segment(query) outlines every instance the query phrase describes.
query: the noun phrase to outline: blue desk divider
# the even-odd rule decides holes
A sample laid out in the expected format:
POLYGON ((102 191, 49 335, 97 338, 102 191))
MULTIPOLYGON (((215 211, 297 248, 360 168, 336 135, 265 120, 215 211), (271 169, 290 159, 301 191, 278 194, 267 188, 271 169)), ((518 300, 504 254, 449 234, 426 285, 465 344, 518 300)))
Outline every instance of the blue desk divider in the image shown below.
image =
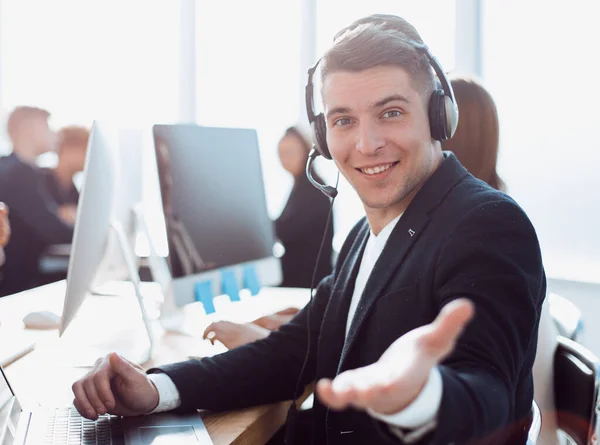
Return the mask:
POLYGON ((243 284, 244 288, 249 289, 252 295, 257 295, 261 288, 261 286, 254 266, 248 265, 243 268, 243 284))
POLYGON ((239 289, 234 271, 232 270, 223 270, 221 276, 221 289, 222 293, 228 295, 231 301, 241 301, 239 294, 239 289))
POLYGON ((215 309, 213 300, 212 285, 211 281, 204 281, 195 283, 194 292, 195 290, 195 300, 202 303, 206 314, 213 313, 215 312, 215 309))

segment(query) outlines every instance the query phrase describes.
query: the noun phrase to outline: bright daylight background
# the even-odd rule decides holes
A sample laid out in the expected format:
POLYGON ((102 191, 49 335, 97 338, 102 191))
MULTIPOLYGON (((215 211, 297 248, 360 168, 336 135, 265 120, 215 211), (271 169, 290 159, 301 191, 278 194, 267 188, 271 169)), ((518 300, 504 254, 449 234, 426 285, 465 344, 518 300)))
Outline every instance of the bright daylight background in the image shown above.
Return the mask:
MULTIPOLYGON (((482 77, 498 102, 501 124, 501 152, 499 170, 511 194, 528 212, 538 231, 549 277, 600 283, 600 176, 595 172, 600 162, 600 143, 597 136, 600 120, 600 90, 594 87, 594 56, 600 32, 596 22, 600 4, 594 0, 577 0, 568 4, 542 1, 446 0, 433 1, 379 0, 352 2, 337 0, 269 0, 191 1, 91 0, 0 0, 0 107, 3 121, 12 106, 32 103, 50 109, 54 126, 105 118, 139 126, 160 122, 193 121, 203 125, 249 127, 258 129, 269 212, 274 219, 281 211, 292 182, 278 162, 275 144, 286 127, 306 119, 302 100, 306 71, 331 40, 334 33, 354 19, 375 12, 398 13, 413 22, 446 70, 471 68, 482 77), (462 25, 468 4, 481 4, 481 19, 474 28, 478 40, 467 49, 456 43, 471 31, 462 25), (465 52, 476 52, 472 66, 464 66, 465 52)), ((347 184, 343 180, 336 208, 336 248, 357 219, 362 216, 362 208, 347 184)), ((329 182, 335 181, 334 167, 323 161, 320 167, 329 182)), ((3 133, 0 143, 0 153, 11 150, 3 133)), ((156 188, 146 187, 149 199, 156 194, 156 188)))

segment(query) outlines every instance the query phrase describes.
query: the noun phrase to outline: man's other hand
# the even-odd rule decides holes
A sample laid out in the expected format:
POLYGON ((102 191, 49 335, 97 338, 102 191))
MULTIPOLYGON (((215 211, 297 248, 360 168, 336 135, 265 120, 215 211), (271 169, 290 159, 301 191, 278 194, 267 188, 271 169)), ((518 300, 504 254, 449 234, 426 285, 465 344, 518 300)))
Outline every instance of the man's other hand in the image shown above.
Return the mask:
POLYGON ((99 359, 91 371, 84 377, 73 384, 72 388, 75 396, 74 405, 82 416, 94 420, 99 416, 107 413, 124 416, 131 416, 147 414, 156 408, 159 402, 159 394, 157 389, 140 366, 132 363, 115 353, 111 353, 103 359, 99 359))

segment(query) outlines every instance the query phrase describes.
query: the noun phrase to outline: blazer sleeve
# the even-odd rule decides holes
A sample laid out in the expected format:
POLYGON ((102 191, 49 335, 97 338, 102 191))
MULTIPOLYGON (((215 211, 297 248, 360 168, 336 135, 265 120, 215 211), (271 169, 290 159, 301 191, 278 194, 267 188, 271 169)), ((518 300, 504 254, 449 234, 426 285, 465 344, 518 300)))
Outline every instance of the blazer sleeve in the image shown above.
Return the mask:
POLYGON ((214 357, 187 361, 150 369, 148 373, 165 372, 175 384, 180 394, 181 400, 179 411, 188 411, 196 409, 223 410, 239 409, 257 405, 292 399, 307 351, 308 341, 308 323, 310 323, 310 348, 305 372, 302 376, 299 387, 300 391, 315 378, 317 341, 323 316, 331 291, 332 276, 328 276, 319 285, 311 304, 307 305, 292 321, 273 332, 265 339, 234 349, 214 357))
POLYGON ((60 244, 72 242, 74 227, 62 221, 58 215, 58 207, 41 182, 41 174, 30 168, 18 168, 14 173, 10 184, 11 192, 6 198, 11 214, 18 215, 24 224, 28 225, 37 235, 41 240, 49 244, 60 244))
POLYGON ((538 240, 533 227, 524 212, 511 200, 500 200, 479 205, 463 217, 454 234, 443 246, 438 257, 434 286, 440 309, 454 298, 465 297, 475 303, 475 316, 463 333, 453 352, 439 367, 443 383, 443 394, 435 431, 431 443, 467 443, 471 438, 488 437, 492 432, 501 431, 515 419, 515 401, 519 377, 533 361, 538 323, 546 285, 538 240))

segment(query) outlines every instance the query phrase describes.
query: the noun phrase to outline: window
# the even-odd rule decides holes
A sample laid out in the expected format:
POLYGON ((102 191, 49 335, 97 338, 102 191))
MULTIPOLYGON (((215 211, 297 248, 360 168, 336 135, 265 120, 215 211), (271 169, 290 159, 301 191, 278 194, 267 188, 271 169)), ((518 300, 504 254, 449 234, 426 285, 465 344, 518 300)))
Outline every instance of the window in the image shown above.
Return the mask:
POLYGON ((600 30, 597 25, 598 3, 593 0, 583 0, 567 5, 539 0, 524 3, 512 0, 508 2, 485 1, 483 15, 483 77, 497 103, 501 129, 499 172, 507 184, 508 191, 526 211, 537 229, 548 277, 600 282, 600 177, 597 171, 600 164, 600 143, 597 136, 600 119, 600 94, 593 75, 593 59, 600 36, 600 30))
MULTIPOLYGON (((450 71, 454 68, 455 0, 434 0, 425 2, 410 0, 374 0, 367 2, 351 2, 340 0, 317 0, 317 42, 318 54, 322 54, 329 46, 337 32, 358 18, 376 13, 394 14, 403 17, 416 27, 422 38, 442 65, 445 71, 450 71)), ((340 176, 339 194, 336 200, 334 215, 335 221, 335 230, 334 247, 339 250, 348 233, 356 222, 364 215, 364 210, 361 202, 349 184, 344 178, 340 176)), ((320 166, 324 176, 331 183, 335 183, 336 177, 336 170, 334 166, 321 162, 320 166)))
POLYGON ((287 197, 292 180, 279 163, 277 152, 277 144, 285 129, 299 120, 300 101, 301 70, 300 66, 301 0, 259 0, 251 2, 240 0, 221 2, 202 0, 196 6, 196 31, 197 61, 196 65, 197 123, 209 126, 255 128, 258 133, 269 213, 274 218, 279 214, 287 197))
POLYGON ((2 0, 0 19, 0 98, 5 116, 16 105, 29 104, 47 108, 52 114, 52 124, 56 126, 77 123, 90 125, 93 119, 107 119, 114 121, 133 123, 147 123, 176 120, 178 110, 179 50, 179 9, 170 2, 150 2, 139 0, 120 1, 116 0, 101 1, 55 0, 50 2, 33 0, 2 0))
MULTIPOLYGON (((145 126, 158 122, 171 122, 177 120, 179 107, 180 31, 180 11, 176 2, 151 2, 140 0, 87 0, 83 2, 79 0, 1 0, 0 29, 0 98, 4 121, 11 109, 18 105, 36 105, 47 109, 52 113, 51 124, 55 128, 70 124, 90 125, 95 118, 134 127, 145 126)), ((157 188, 146 174, 144 190, 146 205, 155 210, 158 202, 157 188)), ((152 173, 156 170, 149 156, 144 159, 147 171, 152 173)), ((160 228, 156 218, 151 218, 149 226, 153 233, 160 228)), ((5 134, 1 152, 5 153, 11 149, 5 134)), ((164 241, 160 240, 158 250, 164 252, 164 241)))

